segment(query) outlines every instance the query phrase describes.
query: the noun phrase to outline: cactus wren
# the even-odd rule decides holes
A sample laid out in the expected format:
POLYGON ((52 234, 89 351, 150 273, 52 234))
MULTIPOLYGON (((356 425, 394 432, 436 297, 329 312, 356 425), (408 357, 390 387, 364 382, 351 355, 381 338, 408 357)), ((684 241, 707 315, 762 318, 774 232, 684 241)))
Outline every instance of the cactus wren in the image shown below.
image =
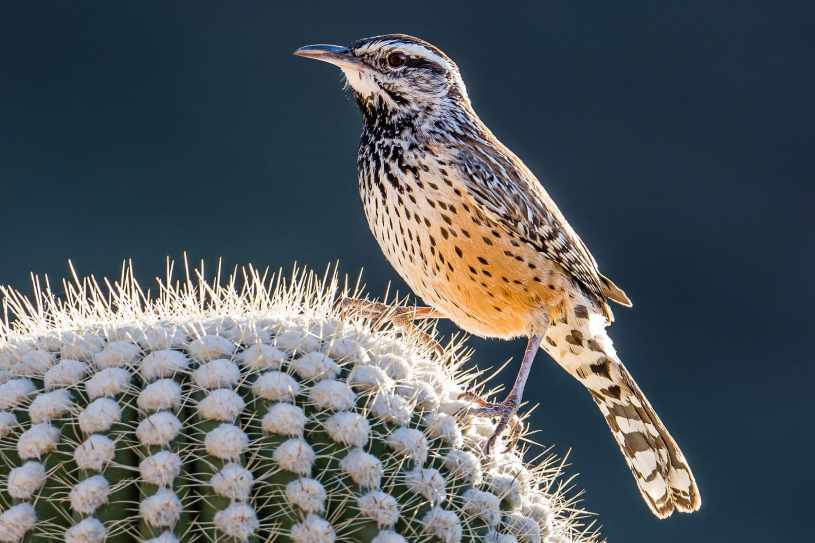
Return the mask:
POLYGON ((488 442, 488 448, 518 408, 532 363, 539 346, 586 387, 605 418, 648 506, 661 519, 675 511, 691 512, 700 508, 700 496, 687 460, 618 356, 605 330, 613 320, 607 299, 630 307, 627 295, 599 271, 596 261, 531 171, 491 133, 474 111, 457 65, 441 50, 423 40, 405 35, 385 35, 359 40, 348 47, 315 44, 298 49, 294 54, 330 63, 342 69, 364 120, 357 161, 359 189, 369 225, 386 257, 416 294, 432 307, 412 310, 413 318, 449 318, 467 332, 486 337, 506 338, 527 337, 528 342, 515 384, 502 404, 483 404, 480 412, 500 418, 495 435, 488 442))

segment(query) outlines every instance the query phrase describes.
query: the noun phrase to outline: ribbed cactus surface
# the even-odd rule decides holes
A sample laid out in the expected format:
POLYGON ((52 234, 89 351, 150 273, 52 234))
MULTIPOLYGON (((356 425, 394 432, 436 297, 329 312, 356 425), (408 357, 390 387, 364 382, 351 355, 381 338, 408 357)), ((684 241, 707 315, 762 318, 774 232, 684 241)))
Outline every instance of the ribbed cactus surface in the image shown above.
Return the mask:
POLYGON ((129 270, 104 292, 92 281, 67 282, 62 300, 37 284, 33 301, 10 289, 2 292, 11 317, 0 334, 0 508, 0 542, 64 540, 68 543, 211 541, 237 542, 258 541, 399 543, 404 541, 557 543, 590 539, 559 487, 552 458, 535 467, 524 464, 521 451, 514 448, 485 457, 480 448, 495 426, 490 420, 468 415, 468 401, 460 399, 472 376, 462 372, 463 358, 453 346, 441 357, 394 330, 373 328, 367 321, 338 315, 332 308, 338 293, 336 280, 317 281, 311 274, 298 274, 291 282, 269 281, 251 269, 244 272, 239 290, 234 279, 223 283, 162 281, 157 299, 145 297, 129 270))

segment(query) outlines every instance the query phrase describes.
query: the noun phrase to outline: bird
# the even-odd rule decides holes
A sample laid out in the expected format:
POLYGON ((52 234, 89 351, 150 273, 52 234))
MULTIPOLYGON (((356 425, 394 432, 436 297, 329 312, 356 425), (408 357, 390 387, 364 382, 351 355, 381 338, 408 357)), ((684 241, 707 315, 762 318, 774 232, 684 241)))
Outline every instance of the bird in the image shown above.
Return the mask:
POLYGON ((368 224, 387 260, 427 307, 416 307, 398 316, 403 319, 448 319, 470 334, 490 338, 528 338, 515 383, 504 400, 496 403, 482 401, 478 413, 498 418, 497 428, 485 447, 489 451, 521 405, 524 388, 536 354, 540 348, 586 388, 603 415, 649 509, 661 519, 676 511, 693 512, 701 507, 700 493, 686 458, 619 357, 605 329, 614 321, 609 302, 631 307, 631 301, 622 289, 600 272, 596 260, 532 171, 492 133, 475 112, 457 64, 444 51, 422 39, 404 34, 388 34, 361 39, 346 46, 322 44, 303 46, 293 54, 339 67, 364 119, 357 155, 358 187, 368 224))

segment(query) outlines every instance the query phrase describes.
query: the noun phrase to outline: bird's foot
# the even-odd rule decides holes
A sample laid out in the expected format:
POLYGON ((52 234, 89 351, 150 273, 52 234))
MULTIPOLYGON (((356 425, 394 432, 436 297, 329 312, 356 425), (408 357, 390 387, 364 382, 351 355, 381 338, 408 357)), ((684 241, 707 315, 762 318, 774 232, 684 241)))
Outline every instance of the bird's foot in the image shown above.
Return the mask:
POLYGON ((459 399, 469 400, 478 406, 468 410, 469 414, 477 416, 493 418, 498 416, 499 420, 493 433, 483 445, 483 451, 485 455, 489 456, 497 440, 506 429, 510 429, 508 448, 512 448, 523 433, 523 423, 517 415, 517 412, 520 402, 509 398, 505 401, 496 403, 487 401, 472 392, 465 392, 459 396, 459 399))
POLYGON ((440 356, 444 355, 445 350, 435 339, 423 329, 415 324, 415 321, 443 317, 430 307, 412 307, 394 306, 359 298, 345 297, 338 300, 337 305, 340 314, 344 316, 361 316, 369 319, 377 326, 385 322, 390 322, 418 340, 423 345, 433 351, 440 356))

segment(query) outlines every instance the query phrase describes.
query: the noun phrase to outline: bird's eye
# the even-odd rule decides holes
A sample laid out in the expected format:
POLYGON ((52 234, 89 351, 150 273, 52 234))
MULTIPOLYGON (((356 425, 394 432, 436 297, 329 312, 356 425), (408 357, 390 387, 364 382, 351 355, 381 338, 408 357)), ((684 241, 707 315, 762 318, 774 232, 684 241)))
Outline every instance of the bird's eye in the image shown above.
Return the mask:
POLYGON ((388 55, 387 60, 389 66, 395 68, 403 66, 406 62, 407 58, 405 54, 400 52, 394 52, 388 55))

